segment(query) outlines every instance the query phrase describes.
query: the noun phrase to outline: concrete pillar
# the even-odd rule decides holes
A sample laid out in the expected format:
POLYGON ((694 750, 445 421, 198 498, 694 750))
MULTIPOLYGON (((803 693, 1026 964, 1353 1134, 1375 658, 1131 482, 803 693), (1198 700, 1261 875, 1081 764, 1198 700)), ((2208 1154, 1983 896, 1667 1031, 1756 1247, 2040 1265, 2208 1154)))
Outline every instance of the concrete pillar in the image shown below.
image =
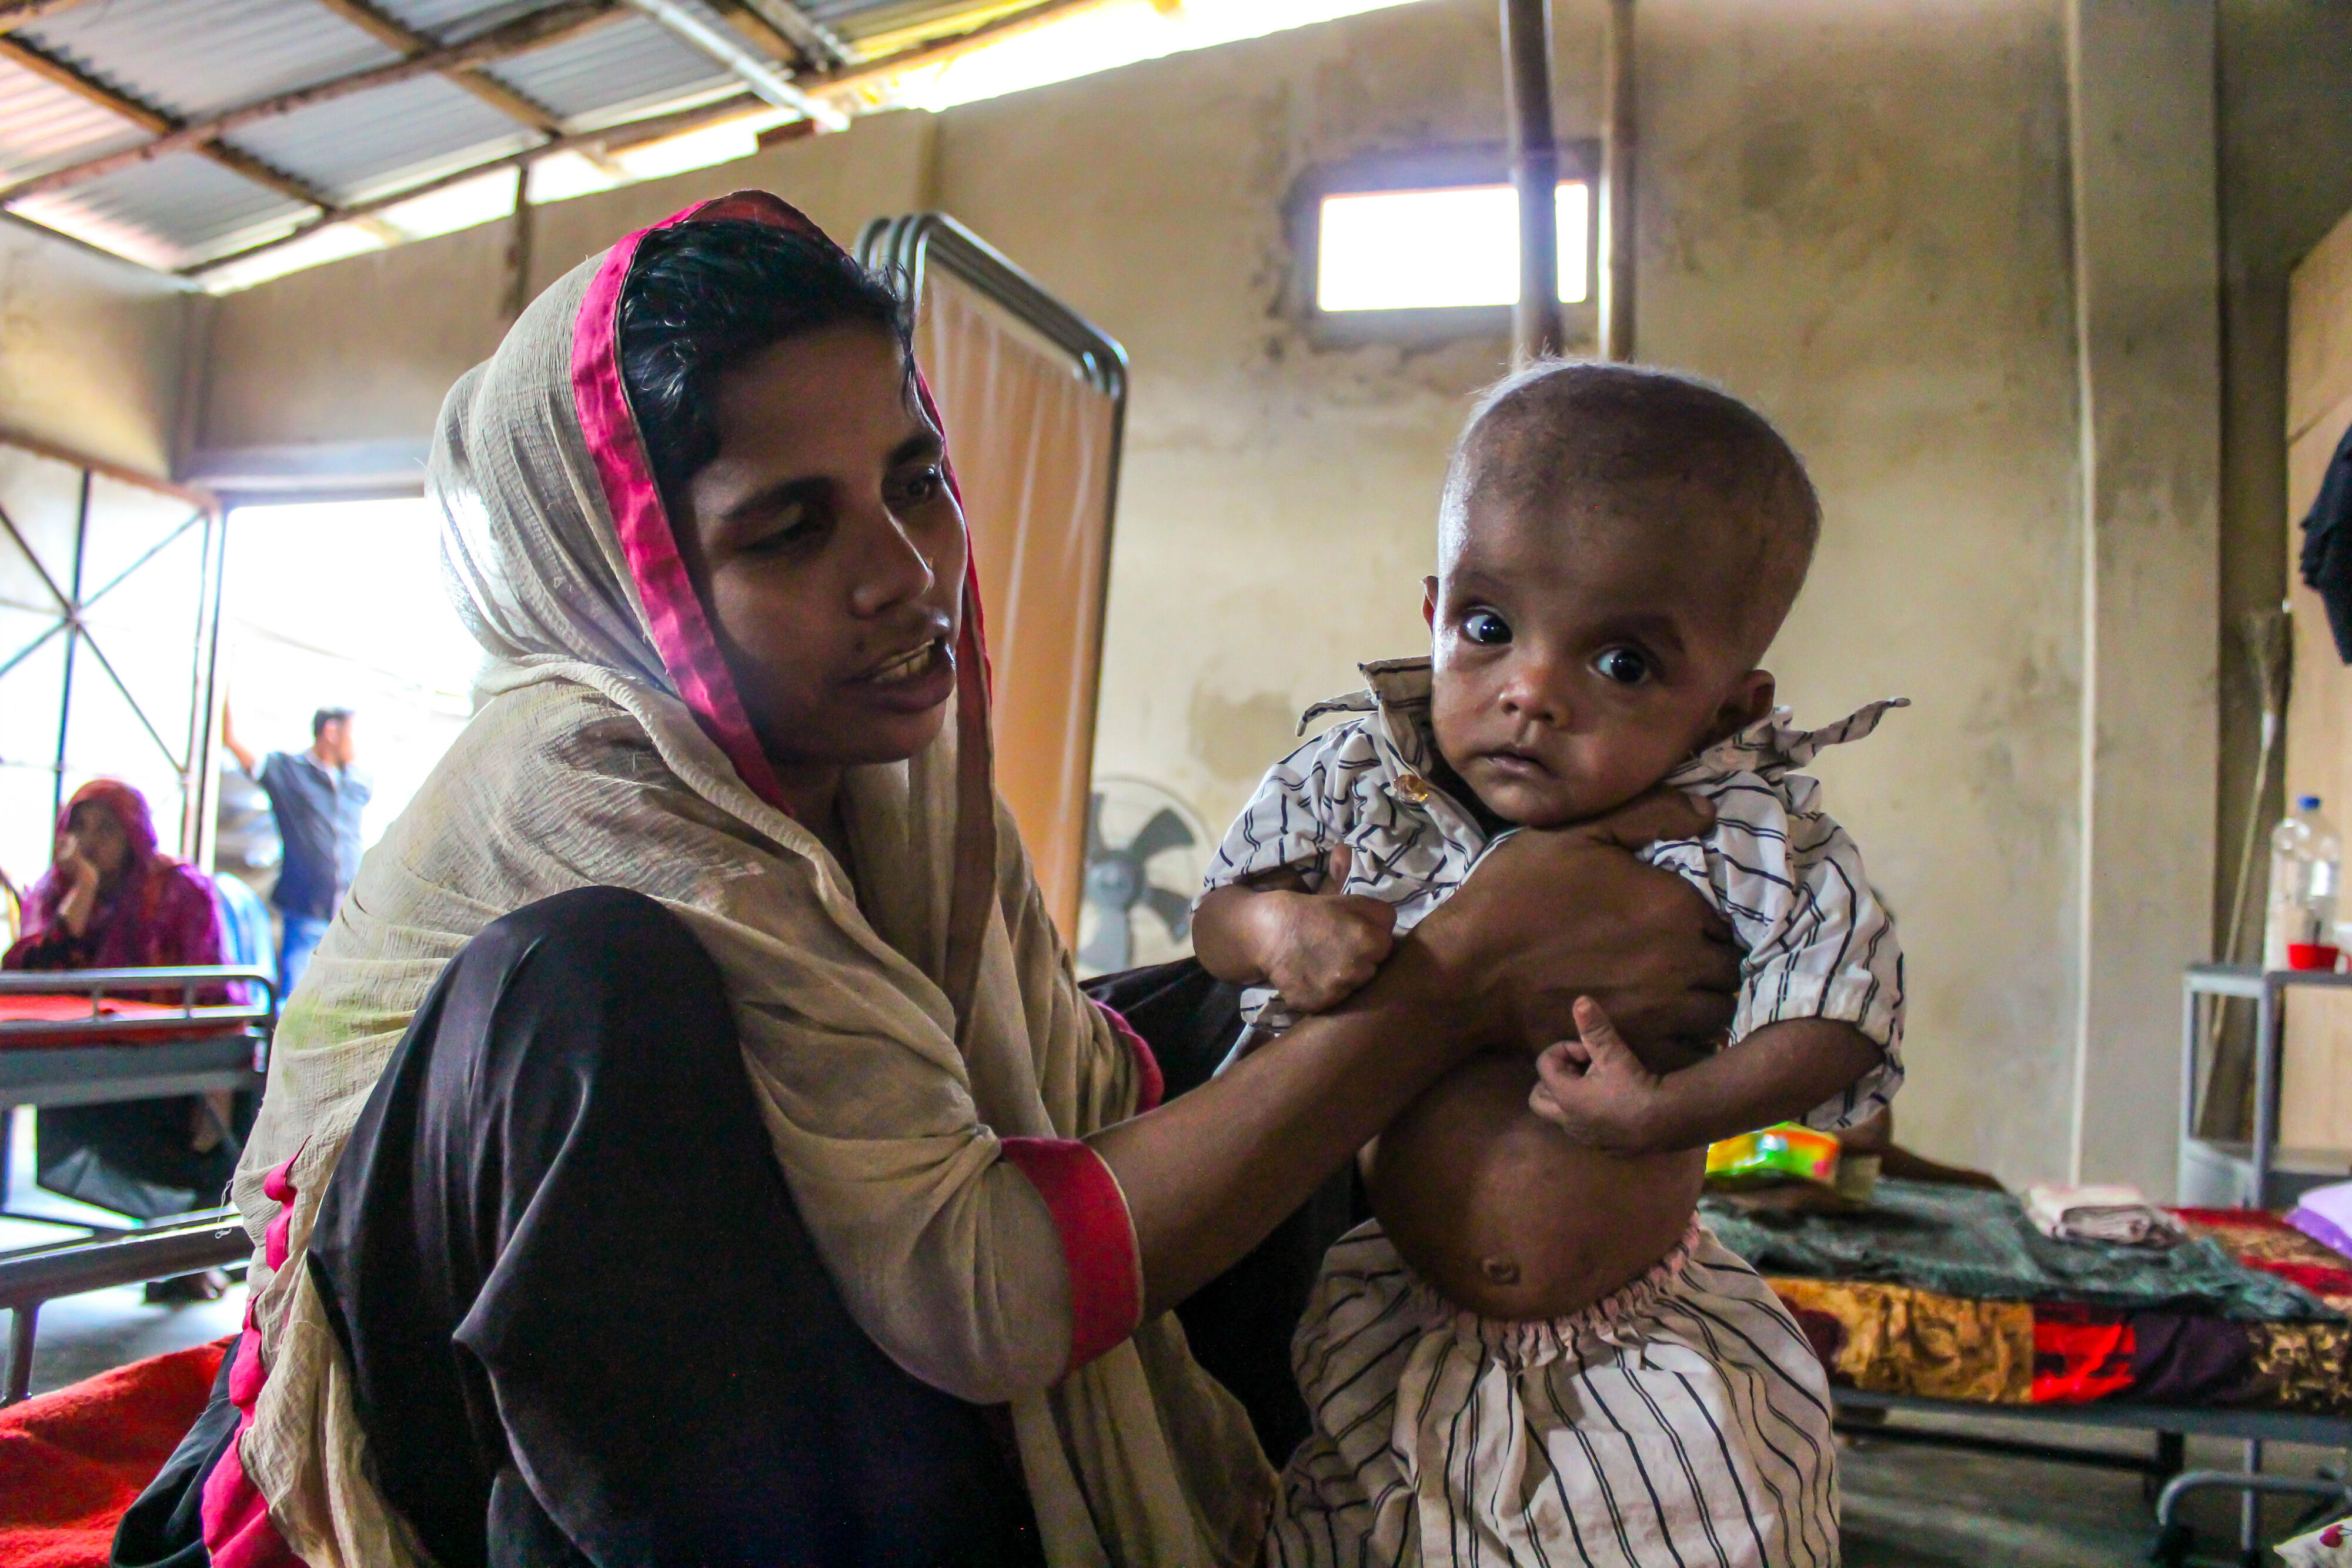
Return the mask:
POLYGON ((2220 432, 2215 110, 2215 16, 2212 0, 2067 0, 2084 556, 2083 852, 2078 900, 2079 976, 2071 1172, 2077 1179, 2134 1181, 2162 1200, 2174 1190, 2181 967, 2208 956, 2210 925, 2217 708, 2220 432))

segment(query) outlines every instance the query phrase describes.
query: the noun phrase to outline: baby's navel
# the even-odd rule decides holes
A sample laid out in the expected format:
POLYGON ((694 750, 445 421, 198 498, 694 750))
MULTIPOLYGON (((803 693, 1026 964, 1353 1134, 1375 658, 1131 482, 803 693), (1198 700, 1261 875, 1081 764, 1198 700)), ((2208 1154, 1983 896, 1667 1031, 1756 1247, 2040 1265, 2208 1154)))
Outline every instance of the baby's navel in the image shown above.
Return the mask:
POLYGON ((1481 1260, 1480 1269, 1485 1279, 1491 1283, 1501 1286, 1517 1285, 1521 1280, 1521 1270, 1517 1262, 1512 1258, 1498 1256, 1486 1258, 1481 1260))

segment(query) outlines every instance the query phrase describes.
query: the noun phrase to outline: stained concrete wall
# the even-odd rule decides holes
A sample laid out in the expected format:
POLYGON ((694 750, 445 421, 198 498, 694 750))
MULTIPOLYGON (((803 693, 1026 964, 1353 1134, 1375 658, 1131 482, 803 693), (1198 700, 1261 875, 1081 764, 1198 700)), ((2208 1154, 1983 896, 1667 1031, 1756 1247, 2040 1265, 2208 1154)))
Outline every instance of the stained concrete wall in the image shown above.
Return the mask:
POLYGON ((151 272, 13 222, 0 221, 0 431, 24 434, 161 477, 172 474, 178 432, 192 299, 174 284, 151 272))
POLYGON ((1915 698, 1875 738, 1822 761, 1831 809, 1851 825, 1903 922, 1913 1079, 1897 1113, 1905 1141, 2016 1177, 2063 1170, 2068 1148, 2076 970, 2069 896, 2080 851, 2081 594, 2064 67, 2059 8, 2043 4, 1822 5, 1748 10, 1727 38, 1722 6, 1697 0, 1652 0, 1643 5, 1642 355, 1713 374, 1779 419, 1811 464, 1827 514, 1817 567, 1770 660, 1801 715, 1828 719, 1884 694, 1915 698))
MULTIPOLYGON (((1819 769, 1904 920, 1913 1001, 1905 1141, 2019 1179, 2069 1170, 2082 1045, 2086 580, 2066 36, 2063 0, 1646 0, 1642 8, 1641 354, 1717 378, 1780 421, 1812 465, 1828 512, 1820 564, 1770 661, 1801 717, 1824 721, 1873 696, 1903 692, 1919 706, 1819 769)), ((1335 348, 1295 319, 1285 203, 1311 170, 1359 155, 1490 141, 1501 134, 1495 20, 1488 0, 1431 1, 927 116, 892 116, 696 174, 545 209, 536 244, 540 277, 646 217, 742 183, 774 187, 846 238, 865 216, 930 204, 958 214, 1128 344, 1136 373, 1112 594, 1097 768, 1156 780, 1221 827, 1309 700, 1354 685, 1353 661, 1419 647, 1418 589, 1444 452, 1473 391, 1504 367, 1502 337, 1335 348)), ((441 388, 495 342, 507 235, 497 225, 303 273, 220 303, 203 437, 209 445, 424 439, 441 388)), ((1559 123, 1573 137, 1595 124, 1600 7, 1559 0, 1559 123)), ((2161 1180, 2168 1130, 2153 1117, 2146 1159, 2118 1173, 2161 1180)), ((2269 115, 2312 112, 2292 87, 2269 115)), ((2210 769, 2188 793, 2210 821, 2210 769)))

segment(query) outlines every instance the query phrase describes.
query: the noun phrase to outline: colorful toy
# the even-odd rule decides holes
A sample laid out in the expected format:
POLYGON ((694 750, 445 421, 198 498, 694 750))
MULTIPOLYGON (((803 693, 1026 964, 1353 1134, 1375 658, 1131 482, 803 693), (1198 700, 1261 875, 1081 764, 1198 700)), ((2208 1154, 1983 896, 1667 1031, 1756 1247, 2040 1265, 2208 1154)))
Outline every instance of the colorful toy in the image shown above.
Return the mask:
POLYGON ((1837 1137, 1792 1123, 1785 1123, 1715 1143, 1707 1150, 1706 1173, 1710 1185, 1731 1186, 1759 1186, 1792 1180, 1807 1182, 1835 1189, 1838 1180, 1841 1146, 1837 1137))

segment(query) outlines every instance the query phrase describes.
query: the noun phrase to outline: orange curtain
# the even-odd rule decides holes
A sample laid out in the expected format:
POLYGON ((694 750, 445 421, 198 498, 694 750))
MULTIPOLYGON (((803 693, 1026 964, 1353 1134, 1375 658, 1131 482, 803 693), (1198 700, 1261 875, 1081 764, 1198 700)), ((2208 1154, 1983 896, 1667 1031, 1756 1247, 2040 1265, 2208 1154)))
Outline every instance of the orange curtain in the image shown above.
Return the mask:
POLYGON ((1116 409, 1112 399, 1080 378, 1072 359, 1034 336, 940 267, 929 267, 918 329, 918 354, 945 423, 962 493, 982 595, 992 671, 997 778, 1065 939, 1075 944, 1083 883, 1103 608, 1109 548, 1116 409))

